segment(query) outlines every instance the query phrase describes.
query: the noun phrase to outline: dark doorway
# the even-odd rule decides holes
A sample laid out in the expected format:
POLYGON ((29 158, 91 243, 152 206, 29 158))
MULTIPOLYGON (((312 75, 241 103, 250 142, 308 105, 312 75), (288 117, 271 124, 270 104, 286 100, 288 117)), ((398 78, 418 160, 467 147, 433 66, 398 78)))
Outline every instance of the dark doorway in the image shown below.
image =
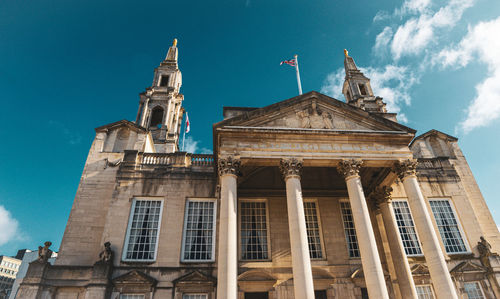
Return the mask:
POLYGON ((314 291, 315 295, 315 299, 327 299, 327 294, 326 290, 316 290, 314 291))
POLYGON ((268 299, 268 292, 246 292, 244 298, 247 299, 268 299))

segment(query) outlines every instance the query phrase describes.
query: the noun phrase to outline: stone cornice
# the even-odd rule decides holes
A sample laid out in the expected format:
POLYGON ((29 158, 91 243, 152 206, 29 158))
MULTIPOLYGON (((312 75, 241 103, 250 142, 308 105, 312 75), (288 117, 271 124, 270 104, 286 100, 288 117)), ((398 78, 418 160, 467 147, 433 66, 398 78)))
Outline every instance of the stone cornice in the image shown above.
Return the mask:
POLYGON ((362 160, 356 159, 352 159, 348 160, 346 159, 341 161, 340 161, 337 167, 337 171, 346 179, 353 176, 359 176, 359 171, 363 163, 362 160))
POLYGON ((219 158, 217 167, 219 176, 228 175, 240 176, 240 171, 241 161, 237 158, 231 157, 233 156, 229 156, 225 158, 219 158))
POLYGON ((299 177, 300 179, 303 163, 301 159, 293 158, 285 158, 280 161, 280 170, 282 174, 284 180, 293 176, 299 177))

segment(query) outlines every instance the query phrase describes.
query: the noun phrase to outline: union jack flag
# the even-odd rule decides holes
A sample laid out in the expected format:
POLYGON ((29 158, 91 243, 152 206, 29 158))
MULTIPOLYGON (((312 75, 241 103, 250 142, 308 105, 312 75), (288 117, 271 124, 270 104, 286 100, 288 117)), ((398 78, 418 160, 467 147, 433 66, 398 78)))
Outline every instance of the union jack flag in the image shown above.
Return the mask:
POLYGON ((291 60, 286 60, 281 62, 280 65, 285 64, 287 64, 291 66, 296 66, 296 59, 289 59, 291 60))

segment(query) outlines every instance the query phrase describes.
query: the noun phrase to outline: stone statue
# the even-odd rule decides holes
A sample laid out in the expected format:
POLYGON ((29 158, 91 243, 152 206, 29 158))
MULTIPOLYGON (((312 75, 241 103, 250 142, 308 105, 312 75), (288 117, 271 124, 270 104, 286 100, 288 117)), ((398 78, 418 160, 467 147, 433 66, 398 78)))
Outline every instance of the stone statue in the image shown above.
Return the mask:
POLYGON ((330 114, 328 112, 324 111, 323 111, 321 115, 323 117, 324 127, 327 129, 333 129, 333 123, 331 119, 330 118, 330 114))
POLYGON ((305 111, 300 111, 296 113, 297 116, 301 122, 301 127, 304 128, 309 128, 311 127, 310 122, 309 114, 307 110, 303 110, 305 111))
POLYGON ((483 236, 481 236, 477 246, 480 256, 480 260, 483 265, 489 269, 491 269, 491 265, 489 259, 490 256, 492 255, 491 250, 491 245, 487 242, 483 236))
POLYGON ((99 257, 99 262, 104 263, 112 263, 114 254, 110 246, 111 246, 111 243, 109 242, 105 242, 104 245, 104 250, 100 252, 99 257))
POLYGON ((52 250, 49 249, 49 247, 53 244, 49 241, 44 242, 44 246, 39 246, 38 255, 38 261, 45 263, 47 263, 49 258, 51 258, 52 254, 52 250))

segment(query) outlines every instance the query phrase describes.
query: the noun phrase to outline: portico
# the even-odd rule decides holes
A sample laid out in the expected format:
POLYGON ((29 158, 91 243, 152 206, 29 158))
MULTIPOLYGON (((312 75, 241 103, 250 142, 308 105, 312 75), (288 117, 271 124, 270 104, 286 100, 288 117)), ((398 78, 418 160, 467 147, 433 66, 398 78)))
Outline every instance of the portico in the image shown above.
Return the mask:
MULTIPOLYGON (((415 224, 421 236, 426 235, 423 248, 424 254, 428 260, 432 279, 443 283, 435 290, 438 297, 456 298, 456 294, 435 232, 430 221, 429 211, 421 203, 423 199, 419 186, 408 167, 414 164, 408 145, 415 134, 413 130, 393 122, 387 122, 384 118, 358 114, 363 111, 353 111, 348 107, 339 107, 337 103, 331 103, 320 94, 310 93, 303 96, 287 100, 278 107, 266 107, 267 112, 257 111, 231 118, 228 122, 224 121, 214 126, 215 143, 217 147, 221 194, 221 216, 220 221, 218 298, 237 298, 238 233, 236 229, 238 216, 237 201, 240 185, 244 186, 252 176, 264 176, 279 169, 283 181, 282 190, 286 195, 286 207, 288 215, 288 232, 290 236, 291 262, 295 298, 314 298, 314 287, 306 223, 304 212, 302 182, 308 176, 321 177, 315 172, 324 174, 321 180, 331 180, 330 194, 348 198, 352 211, 366 286, 370 298, 389 298, 386 279, 381 261, 380 244, 377 243, 371 216, 372 199, 367 201, 365 195, 373 193, 377 187, 390 186, 396 179, 396 173, 403 180, 411 208, 416 213, 415 224), (301 122, 297 121, 299 128, 287 127, 273 127, 281 117, 289 125, 299 113, 289 113, 298 110, 306 111, 311 115, 329 114, 332 122, 340 122, 337 116, 343 113, 344 130, 320 128, 300 128, 301 122), (357 125, 365 128, 348 129, 356 126, 347 122, 357 118, 357 125)), ((415 286, 401 241, 396 232, 393 215, 383 208, 384 224, 392 235, 391 254, 397 257, 396 270, 401 294, 405 298, 416 298, 415 286)), ((280 191, 262 186, 244 189, 244 196, 256 196, 271 195, 280 191)))

